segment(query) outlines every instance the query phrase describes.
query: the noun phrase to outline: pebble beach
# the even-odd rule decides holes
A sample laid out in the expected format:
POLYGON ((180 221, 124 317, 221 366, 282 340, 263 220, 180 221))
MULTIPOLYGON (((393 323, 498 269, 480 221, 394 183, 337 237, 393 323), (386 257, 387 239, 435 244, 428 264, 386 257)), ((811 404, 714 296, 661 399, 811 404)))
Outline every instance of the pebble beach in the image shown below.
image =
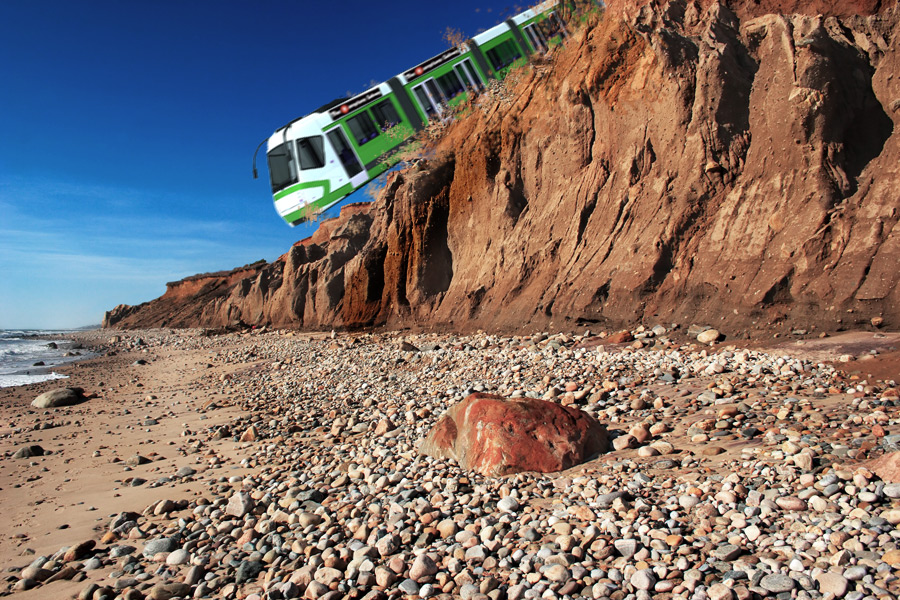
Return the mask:
POLYGON ((285 331, 221 332, 178 330, 80 332, 76 338, 98 356, 63 368, 66 386, 82 387, 87 400, 74 406, 36 410, 30 403, 38 394, 61 386, 58 380, 0 390, 0 563, 3 573, 0 594, 17 598, 139 599, 144 598, 324 599, 449 598, 502 600, 584 598, 620 600, 791 598, 895 599, 900 593, 900 460, 900 400, 895 357, 900 334, 867 331, 743 347, 686 329, 660 326, 611 335, 601 332, 517 336, 390 333, 312 334, 285 331), (473 392, 539 398, 579 408, 607 426, 611 449, 567 471, 487 478, 417 452, 421 442, 444 411, 473 392))

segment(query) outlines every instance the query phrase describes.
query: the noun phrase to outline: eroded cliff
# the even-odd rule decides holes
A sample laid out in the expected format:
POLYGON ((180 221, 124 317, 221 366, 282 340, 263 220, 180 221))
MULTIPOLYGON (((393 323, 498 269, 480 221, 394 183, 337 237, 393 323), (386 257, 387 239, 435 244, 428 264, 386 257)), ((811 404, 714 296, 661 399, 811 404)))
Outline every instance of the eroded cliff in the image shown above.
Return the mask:
POLYGON ((889 326, 900 323, 897 283, 900 142, 894 134, 900 111, 897 4, 821 2, 815 4, 783 2, 703 3, 612 3, 600 24, 575 34, 549 62, 539 61, 524 68, 507 98, 484 103, 453 124, 434 149, 434 159, 392 177, 376 203, 352 207, 273 263, 245 272, 171 284, 164 297, 137 307, 118 307, 106 315, 106 327, 217 326, 236 323, 315 328, 389 325, 504 330, 599 323, 708 322, 728 332, 790 327, 837 329, 882 317, 889 326))

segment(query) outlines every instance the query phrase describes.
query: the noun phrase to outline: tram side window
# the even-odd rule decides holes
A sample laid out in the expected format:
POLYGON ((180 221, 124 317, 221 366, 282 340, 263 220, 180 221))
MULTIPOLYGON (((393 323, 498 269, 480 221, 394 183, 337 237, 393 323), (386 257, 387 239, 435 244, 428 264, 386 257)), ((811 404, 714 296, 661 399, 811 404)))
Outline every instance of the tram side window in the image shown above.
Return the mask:
POLYGON ((563 37, 567 37, 568 33, 566 29, 565 24, 557 14, 558 13, 554 12, 549 15, 549 19, 553 24, 555 33, 560 33, 563 37))
POLYGON ((371 109, 377 123, 383 132, 391 127, 400 123, 400 118, 391 100, 386 99, 371 109))
POLYGON ((544 39, 539 31, 534 24, 525 27, 524 30, 535 51, 545 52, 547 49, 544 39))
POLYGON ((277 192, 297 182, 298 176, 295 164, 293 161, 287 144, 281 144, 270 151, 267 155, 271 185, 273 192, 277 192))
POLYGON ((549 40, 560 33, 555 23, 549 19, 548 19, 537 24, 537 26, 545 38, 549 40))
POLYGON ((363 112, 347 120, 347 124, 358 145, 362 145, 378 136, 379 132, 368 113, 363 112))
POLYGON ((437 81, 442 91, 447 98, 451 99, 465 91, 465 89, 462 83, 454 71, 451 71, 437 78, 437 81))
POLYGON ((297 141, 300 165, 300 169, 304 170, 321 168, 325 166, 324 153, 324 142, 322 136, 314 136, 312 137, 302 138, 297 141))
POLYGON ((489 50, 486 54, 492 65, 495 70, 500 70, 511 64, 522 56, 515 43, 511 40, 508 40, 489 50))
POLYGON ((536 24, 537 27, 540 33, 548 42, 557 36, 563 38, 568 36, 563 23, 556 13, 551 13, 542 21, 536 24))
POLYGON ((440 103, 446 103, 448 99, 438 88, 437 84, 435 83, 434 79, 427 79, 424 84, 428 91, 435 100, 440 103))
POLYGON ((327 133, 328 138, 339 158, 346 170, 349 177, 353 177, 362 171, 362 167, 354 154, 352 149, 350 148, 342 131, 338 129, 333 129, 327 133))
POLYGON ((428 95, 424 89, 424 85, 421 85, 413 89, 422 107, 425 111, 428 119, 434 118, 437 114, 436 110, 428 95))
POLYGON ((469 89, 482 90, 483 86, 479 77, 474 71, 470 61, 467 59, 456 65, 455 70, 465 86, 469 89))

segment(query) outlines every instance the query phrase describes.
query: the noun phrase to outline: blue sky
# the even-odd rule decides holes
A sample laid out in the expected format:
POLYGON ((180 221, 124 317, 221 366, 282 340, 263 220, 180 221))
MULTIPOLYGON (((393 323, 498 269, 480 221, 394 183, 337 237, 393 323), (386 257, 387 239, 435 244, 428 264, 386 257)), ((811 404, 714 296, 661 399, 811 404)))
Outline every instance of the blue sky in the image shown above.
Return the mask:
POLYGON ((443 33, 449 26, 471 36, 518 12, 512 3, 466 0, 449 3, 381 2, 308 3, 297 0, 130 0, 126 1, 8 0, 0 3, 0 212, 0 328, 65 328, 99 323, 104 312, 121 303, 136 304, 161 296, 167 282, 197 273, 229 269, 262 259, 273 260, 311 232, 309 227, 288 228, 273 209, 262 155, 259 180, 252 180, 251 161, 254 148, 278 127, 347 92, 358 93, 447 48, 443 33))

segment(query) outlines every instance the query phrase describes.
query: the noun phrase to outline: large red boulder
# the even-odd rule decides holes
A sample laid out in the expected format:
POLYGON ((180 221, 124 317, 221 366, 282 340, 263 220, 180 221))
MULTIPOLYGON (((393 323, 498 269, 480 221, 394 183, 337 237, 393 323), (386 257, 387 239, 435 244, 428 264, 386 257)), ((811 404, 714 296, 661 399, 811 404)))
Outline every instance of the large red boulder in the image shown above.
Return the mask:
POLYGON ((420 453, 435 457, 455 459, 465 469, 475 471, 486 476, 501 476, 524 471, 551 472, 563 470, 580 463, 591 455, 608 450, 607 430, 589 415, 576 408, 563 406, 543 400, 527 398, 506 399, 493 395, 476 393, 450 408, 435 425, 420 447, 420 453))

